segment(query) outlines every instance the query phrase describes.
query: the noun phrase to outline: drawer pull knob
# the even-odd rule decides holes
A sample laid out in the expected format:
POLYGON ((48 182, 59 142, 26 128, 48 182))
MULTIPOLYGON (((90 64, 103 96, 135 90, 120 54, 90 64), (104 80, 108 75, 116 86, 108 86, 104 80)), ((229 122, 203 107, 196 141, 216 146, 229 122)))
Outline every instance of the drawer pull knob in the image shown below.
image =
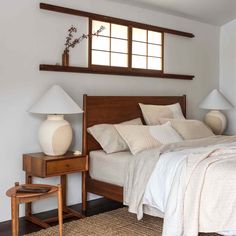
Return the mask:
POLYGON ((66 164, 66 167, 69 168, 70 167, 69 164, 66 164))

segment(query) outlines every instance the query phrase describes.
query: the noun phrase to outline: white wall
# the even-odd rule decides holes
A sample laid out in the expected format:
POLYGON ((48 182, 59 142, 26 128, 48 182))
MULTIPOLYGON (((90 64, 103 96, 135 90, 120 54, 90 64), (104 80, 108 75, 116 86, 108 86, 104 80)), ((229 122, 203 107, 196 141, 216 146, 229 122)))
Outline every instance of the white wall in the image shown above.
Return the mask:
MULTIPOLYGON (((165 62, 165 71, 172 73, 187 73, 196 75, 193 81, 173 80, 153 78, 103 75, 44 72, 40 72, 38 68, 40 63, 60 63, 66 29, 72 24, 78 25, 81 33, 86 32, 87 26, 86 20, 78 17, 45 11, 38 8, 39 1, 25 0, 13 0, 0 2, 0 100, 1 116, 0 129, 1 133, 0 138, 1 147, 0 152, 0 222, 10 218, 10 201, 5 195, 5 191, 17 181, 24 182, 24 173, 22 169, 22 153, 35 152, 40 150, 37 140, 37 130, 44 117, 42 116, 27 114, 27 110, 40 96, 47 88, 56 83, 60 85, 82 106, 82 94, 86 93, 92 95, 178 95, 187 94, 187 104, 188 116, 201 118, 204 113, 196 108, 202 98, 212 89, 218 87, 219 47, 219 28, 217 27, 161 13, 109 2, 104 0, 97 1, 93 0, 80 1, 72 0, 53 0, 45 2, 118 17, 195 33, 196 37, 192 39, 170 35, 166 37, 165 62)), ((80 174, 75 174, 69 177, 69 204, 74 204, 80 202, 80 174)), ((87 44, 85 41, 71 52, 72 64, 86 65, 86 50, 87 44)), ((75 137, 72 149, 79 149, 81 145, 81 115, 68 116, 75 130, 75 137)), ((38 202, 34 208, 37 212, 55 208, 57 204, 52 200, 45 200, 43 204, 38 202)), ((58 177, 43 181, 54 184, 58 182, 58 177)), ((23 206, 20 213, 23 214, 23 206)))
MULTIPOLYGON (((235 94, 236 90, 236 38, 236 19, 221 27, 220 40, 220 84, 219 82, 220 89, 223 93, 236 108, 236 98, 235 94)), ((229 134, 236 134, 236 125, 235 121, 236 117, 236 112, 235 108, 226 112, 228 120, 228 127, 226 131, 229 134)))

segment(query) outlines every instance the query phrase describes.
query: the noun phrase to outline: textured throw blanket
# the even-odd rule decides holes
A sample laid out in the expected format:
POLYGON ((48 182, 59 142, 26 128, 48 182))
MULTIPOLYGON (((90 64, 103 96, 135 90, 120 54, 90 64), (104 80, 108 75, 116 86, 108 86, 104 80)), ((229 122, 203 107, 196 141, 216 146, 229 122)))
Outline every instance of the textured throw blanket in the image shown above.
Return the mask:
POLYGON ((124 189, 124 204, 129 205, 129 211, 137 214, 138 219, 141 219, 143 215, 143 197, 147 183, 162 153, 173 152, 191 148, 191 152, 186 157, 178 166, 168 199, 165 211, 163 231, 163 236, 197 236, 199 231, 206 232, 219 232, 232 230, 236 230, 236 137, 216 136, 209 138, 182 142, 163 146, 161 149, 154 149, 143 152, 135 156, 129 164, 124 189))
POLYGON ((158 161, 160 154, 160 150, 156 149, 151 149, 138 154, 129 162, 129 165, 127 170, 126 173, 125 181, 123 190, 124 204, 129 206, 129 212, 138 214, 137 215, 137 219, 141 219, 143 215, 143 205, 142 203, 145 190, 148 181, 157 161, 158 161))

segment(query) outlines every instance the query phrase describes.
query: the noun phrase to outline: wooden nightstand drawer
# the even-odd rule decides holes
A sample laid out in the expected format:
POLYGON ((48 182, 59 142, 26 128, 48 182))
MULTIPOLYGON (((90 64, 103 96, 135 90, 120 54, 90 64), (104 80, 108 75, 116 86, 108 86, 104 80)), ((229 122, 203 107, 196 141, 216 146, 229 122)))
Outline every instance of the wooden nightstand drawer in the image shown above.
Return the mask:
POLYGON ((47 165, 46 168, 47 175, 56 175, 59 173, 65 173, 63 174, 74 172, 82 171, 86 171, 87 169, 87 164, 86 157, 82 157, 78 158, 74 158, 65 160, 48 161, 46 165, 47 165))

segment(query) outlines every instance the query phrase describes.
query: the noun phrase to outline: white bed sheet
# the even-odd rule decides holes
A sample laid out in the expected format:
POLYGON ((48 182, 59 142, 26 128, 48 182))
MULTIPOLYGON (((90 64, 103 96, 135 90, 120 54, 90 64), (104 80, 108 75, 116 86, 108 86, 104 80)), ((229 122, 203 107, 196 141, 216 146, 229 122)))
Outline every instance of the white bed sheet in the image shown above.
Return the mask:
POLYGON ((104 182, 116 185, 121 186, 123 187, 124 183, 125 175, 129 160, 134 157, 133 156, 130 152, 127 151, 114 153, 110 154, 106 154, 103 150, 99 150, 95 151, 91 151, 90 154, 90 161, 89 170, 90 176, 94 179, 104 182))

